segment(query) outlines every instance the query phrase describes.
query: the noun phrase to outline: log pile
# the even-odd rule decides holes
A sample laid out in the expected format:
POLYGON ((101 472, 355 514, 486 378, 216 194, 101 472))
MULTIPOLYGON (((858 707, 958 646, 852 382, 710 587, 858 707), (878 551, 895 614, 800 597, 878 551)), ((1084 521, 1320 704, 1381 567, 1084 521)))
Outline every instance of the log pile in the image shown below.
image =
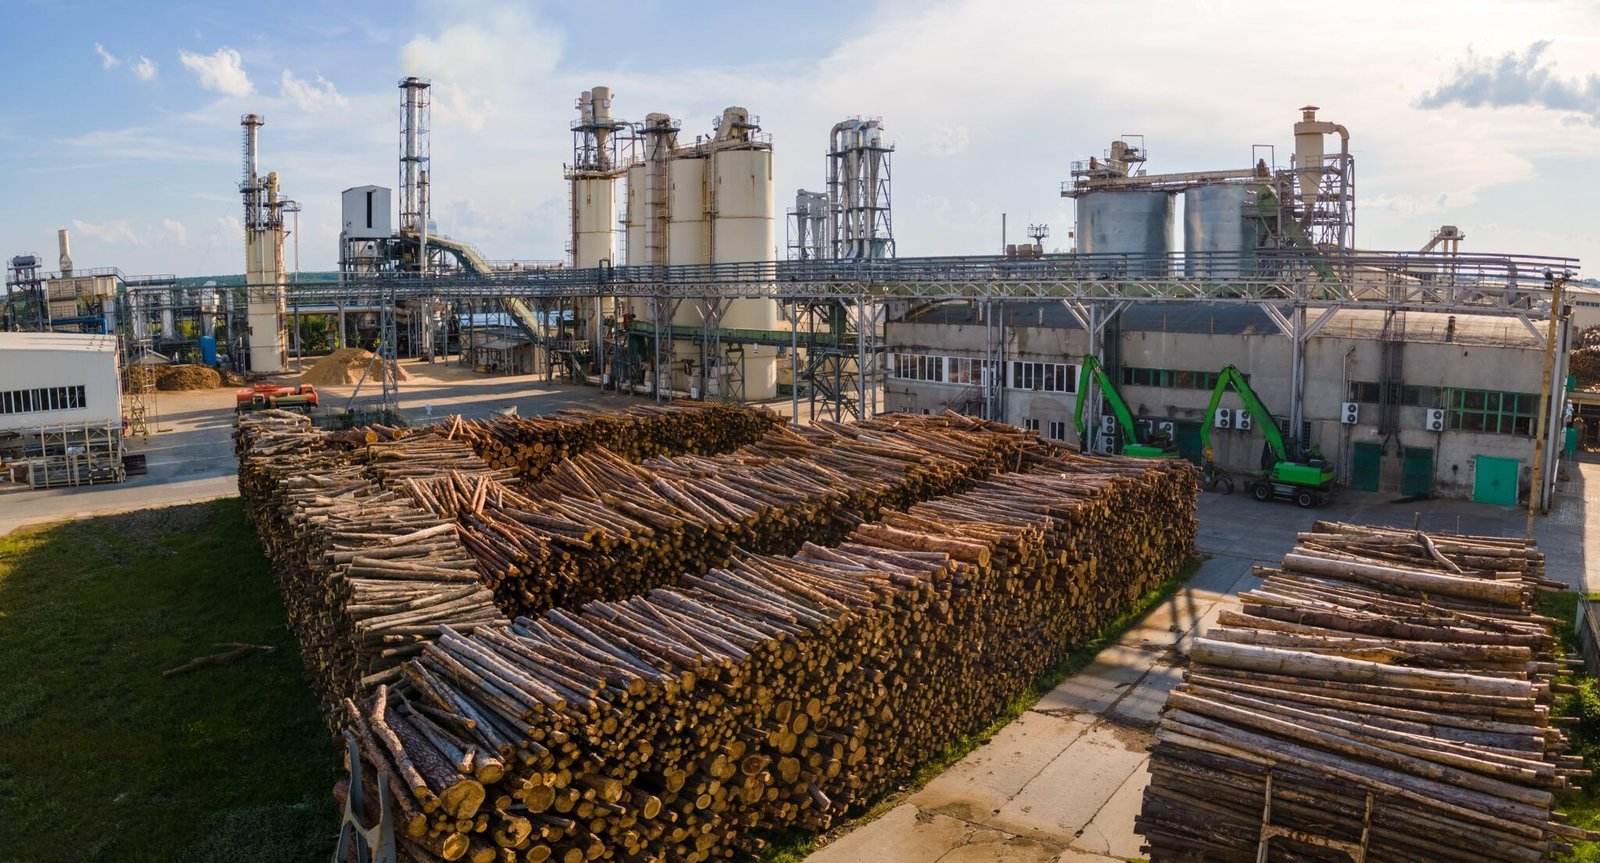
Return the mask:
POLYGON ((789 557, 740 552, 728 565, 644 595, 561 609, 464 634, 448 630, 403 667, 401 683, 345 705, 350 727, 367 759, 386 774, 399 808, 403 860, 699 860, 760 851, 759 830, 797 826, 815 828, 892 786, 955 735, 984 725, 1045 668, 1176 570, 1192 551, 1197 477, 1189 465, 1033 452, 1022 455, 1024 471, 982 480, 969 490, 861 524, 836 548, 809 544, 789 557))
MULTIPOLYGON (((1265 583, 1242 596, 1243 610, 1222 613, 1217 628, 1195 643, 1185 683, 1170 695, 1150 761, 1151 778, 1136 825, 1146 838, 1151 861, 1255 862, 1269 788, 1271 825, 1358 845, 1368 819, 1367 862, 1538 861, 1563 851, 1569 838, 1593 838, 1552 813, 1554 794, 1585 776, 1580 759, 1565 755, 1566 737, 1549 719, 1553 676, 1562 668, 1550 621, 1530 609, 1535 590, 1557 587, 1544 579, 1542 554, 1520 539, 1446 535, 1318 522, 1276 569, 1258 569, 1265 583)), ((1280 837, 1269 844, 1272 861, 1333 861, 1349 857, 1280 837)))
POLYGON ((673 402, 661 405, 640 405, 612 413, 569 408, 548 416, 467 421, 456 418, 450 422, 450 434, 466 441, 490 466, 514 470, 525 479, 538 479, 552 466, 576 455, 602 447, 634 463, 656 456, 686 453, 706 455, 730 451, 755 441, 784 424, 783 418, 763 408, 717 403, 673 402))
MULTIPOLYGON (((275 573, 291 629, 299 641, 306 667, 330 724, 338 726, 341 700, 365 691, 363 680, 379 677, 419 651, 442 624, 470 632, 482 623, 505 623, 481 581, 474 560, 458 541, 454 523, 420 509, 408 495, 383 488, 371 465, 350 459, 327 434, 315 430, 303 414, 263 410, 240 418, 236 436, 241 495, 275 573)), ((426 435, 401 439, 396 446, 411 441, 429 444, 426 435)))
POLYGON ((966 417, 902 416, 876 419, 857 425, 831 425, 800 431, 776 429, 758 442, 724 455, 653 458, 638 466, 605 448, 596 448, 551 467, 544 477, 519 491, 491 477, 454 474, 408 483, 409 492, 430 512, 458 520, 464 545, 475 556, 502 609, 509 614, 539 614, 551 608, 571 608, 594 599, 618 599, 672 583, 683 573, 700 573, 726 562, 736 548, 756 553, 793 553, 807 541, 829 546, 884 509, 903 509, 911 503, 960 490, 976 479, 1016 467, 1022 449, 1043 445, 1015 427, 966 417))

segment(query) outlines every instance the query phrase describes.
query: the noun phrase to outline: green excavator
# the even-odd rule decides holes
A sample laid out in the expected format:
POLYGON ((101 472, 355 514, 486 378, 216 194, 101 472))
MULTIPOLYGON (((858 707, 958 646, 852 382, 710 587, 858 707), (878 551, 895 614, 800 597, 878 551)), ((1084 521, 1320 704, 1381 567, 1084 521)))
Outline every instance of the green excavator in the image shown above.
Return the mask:
POLYGON ((1220 374, 1201 425, 1201 439, 1204 457, 1204 469, 1208 484, 1222 482, 1231 490, 1233 482, 1214 465, 1211 432, 1215 425, 1222 396, 1230 387, 1238 393, 1246 411, 1259 425, 1267 442, 1262 465, 1266 473, 1250 482, 1245 488, 1258 501, 1277 499, 1292 500, 1302 507, 1318 506, 1327 502, 1333 489, 1334 468, 1314 453, 1296 453, 1296 458, 1291 458, 1275 419, 1250 386, 1244 376, 1235 366, 1228 365, 1220 374))
POLYGON ((1136 425, 1127 406, 1118 393, 1098 360, 1092 355, 1084 355, 1077 390, 1074 420, 1082 447, 1088 448, 1087 428, 1084 421, 1084 408, 1091 377, 1097 382, 1105 400, 1110 404, 1120 430, 1116 437, 1119 444, 1117 451, 1123 455, 1136 458, 1178 458, 1177 444, 1163 432, 1156 432, 1143 441, 1139 439, 1136 425))

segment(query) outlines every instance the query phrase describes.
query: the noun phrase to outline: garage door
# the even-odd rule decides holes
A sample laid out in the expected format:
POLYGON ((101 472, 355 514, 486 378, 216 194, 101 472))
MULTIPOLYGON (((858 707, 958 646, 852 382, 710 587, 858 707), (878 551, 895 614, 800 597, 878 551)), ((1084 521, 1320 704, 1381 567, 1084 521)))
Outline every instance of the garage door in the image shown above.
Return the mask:
POLYGON ((1359 491, 1378 491, 1383 448, 1381 444, 1358 442, 1353 445, 1350 487, 1359 491))
POLYGON ((1403 495, 1428 495, 1432 492, 1434 468, 1433 449, 1422 447, 1407 447, 1403 449, 1402 462, 1402 477, 1401 490, 1403 495))
POLYGON ((1474 501, 1505 506, 1515 506, 1517 502, 1520 462, 1514 459, 1491 457, 1479 455, 1475 457, 1474 501))

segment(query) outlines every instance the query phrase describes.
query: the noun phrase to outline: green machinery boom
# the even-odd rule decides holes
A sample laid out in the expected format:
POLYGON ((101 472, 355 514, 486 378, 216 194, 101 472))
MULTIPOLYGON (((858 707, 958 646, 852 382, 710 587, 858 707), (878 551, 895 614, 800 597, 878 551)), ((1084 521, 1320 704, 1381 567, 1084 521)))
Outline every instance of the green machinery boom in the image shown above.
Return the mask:
POLYGON ((1221 371, 1201 426, 1201 438, 1207 474, 1214 473, 1211 433, 1223 394, 1231 387, 1238 393, 1247 412, 1259 423, 1269 449, 1271 462, 1267 474, 1249 484, 1248 489, 1254 498, 1264 501, 1277 497, 1292 499, 1301 506, 1308 507, 1325 503, 1334 479, 1333 467, 1319 458, 1300 460, 1291 458, 1275 419, 1251 387, 1245 377, 1235 366, 1229 365, 1221 371))
POLYGON ((1139 442, 1135 423, 1127 406, 1118 393, 1098 360, 1091 354, 1083 358, 1077 390, 1074 421, 1084 448, 1088 446, 1087 428, 1084 421, 1084 408, 1091 377, 1097 381, 1106 401, 1110 404, 1121 431, 1117 438, 1123 444, 1118 448, 1122 455, 1138 458, 1176 458, 1178 454, 1176 446, 1171 440, 1161 443, 1151 441, 1139 442))

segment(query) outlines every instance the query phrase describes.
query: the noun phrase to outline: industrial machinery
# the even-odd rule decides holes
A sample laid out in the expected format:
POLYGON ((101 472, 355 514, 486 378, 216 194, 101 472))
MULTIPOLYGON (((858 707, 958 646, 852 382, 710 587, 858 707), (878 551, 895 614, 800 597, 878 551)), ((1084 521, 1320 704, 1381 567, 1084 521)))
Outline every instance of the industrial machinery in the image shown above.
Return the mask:
POLYGON ((1087 448, 1089 439, 1087 427, 1084 420, 1084 408, 1091 380, 1097 383, 1104 398, 1111 406, 1119 430, 1110 438, 1115 441, 1109 451, 1136 458, 1178 458, 1178 449, 1170 434, 1156 427, 1145 441, 1139 441, 1136 425, 1126 404, 1117 391, 1099 361, 1092 355, 1085 355, 1082 361, 1074 414, 1074 422, 1077 428, 1081 445, 1087 448))
POLYGON ((318 394, 312 385, 281 386, 266 384, 252 388, 236 390, 236 411, 241 413, 249 411, 271 409, 299 410, 308 414, 319 405, 318 394))
POLYGON ((1299 452, 1300 447, 1297 441, 1295 457, 1291 458, 1275 419, 1250 386, 1244 375, 1233 364, 1222 369, 1201 424, 1201 439, 1204 456, 1204 469, 1209 480, 1219 475, 1213 461, 1211 433, 1218 420, 1220 403, 1225 391, 1231 387, 1238 393, 1250 417, 1260 423, 1266 443, 1261 463, 1267 472, 1247 485, 1247 491, 1257 500, 1266 501, 1276 498, 1292 500, 1301 507, 1311 507, 1326 503, 1332 491, 1334 473, 1333 466, 1314 454, 1299 452))

